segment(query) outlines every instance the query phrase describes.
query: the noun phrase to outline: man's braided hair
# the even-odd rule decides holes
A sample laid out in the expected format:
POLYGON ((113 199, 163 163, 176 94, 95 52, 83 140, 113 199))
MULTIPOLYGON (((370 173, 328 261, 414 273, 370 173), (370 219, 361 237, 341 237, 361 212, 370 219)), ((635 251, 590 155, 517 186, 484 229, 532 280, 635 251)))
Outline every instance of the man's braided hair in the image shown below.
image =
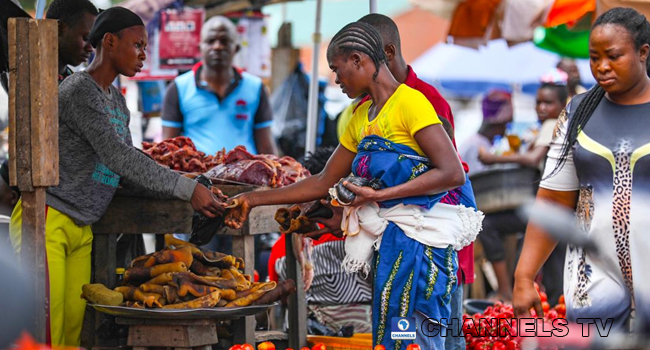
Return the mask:
MULTIPOLYGON (((555 168, 546 178, 549 178, 557 174, 564 164, 571 149, 577 140, 578 134, 585 126, 590 119, 599 104, 605 95, 604 89, 601 86, 597 85, 585 94, 586 95, 576 109, 569 122, 566 138, 562 148, 559 160, 555 168)), ((593 24, 592 29, 602 25, 611 24, 619 25, 626 29, 634 41, 635 47, 638 51, 644 44, 650 44, 650 24, 644 15, 631 8, 616 7, 602 14, 593 24)), ((646 71, 650 73, 650 58, 646 62, 646 71)))
POLYGON ((330 57, 336 54, 342 54, 346 56, 355 51, 363 53, 370 57, 375 64, 376 70, 373 76, 374 81, 379 73, 379 66, 387 60, 383 48, 383 43, 379 32, 369 24, 362 22, 353 22, 342 28, 332 39, 328 47, 327 56, 330 57))

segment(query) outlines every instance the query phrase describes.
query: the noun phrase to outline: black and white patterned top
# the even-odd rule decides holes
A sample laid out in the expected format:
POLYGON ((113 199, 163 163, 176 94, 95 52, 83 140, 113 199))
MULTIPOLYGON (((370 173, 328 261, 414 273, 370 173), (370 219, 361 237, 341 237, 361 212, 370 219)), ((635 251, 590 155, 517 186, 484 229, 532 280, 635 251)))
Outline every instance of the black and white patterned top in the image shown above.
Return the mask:
MULTIPOLYGON (((371 278, 365 279, 359 274, 348 274, 342 269, 341 264, 345 256, 344 241, 333 241, 318 245, 313 248, 312 255, 314 270, 314 278, 311 286, 307 293, 307 299, 309 303, 314 303, 326 305, 336 305, 356 303, 370 303, 372 295, 371 278)), ((286 279, 286 256, 276 260, 275 267, 280 280, 286 279)))

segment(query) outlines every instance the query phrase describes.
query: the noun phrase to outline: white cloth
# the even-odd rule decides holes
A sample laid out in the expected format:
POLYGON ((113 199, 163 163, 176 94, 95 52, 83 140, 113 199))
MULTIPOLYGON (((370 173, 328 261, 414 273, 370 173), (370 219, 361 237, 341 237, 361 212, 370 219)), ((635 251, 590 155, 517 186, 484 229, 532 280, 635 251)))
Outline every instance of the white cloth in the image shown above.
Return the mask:
POLYGON ((379 250, 382 235, 389 222, 393 222, 404 232, 406 236, 428 246, 439 248, 445 248, 451 245, 456 250, 460 250, 474 241, 481 230, 484 214, 480 211, 460 205, 456 206, 442 203, 436 203, 430 211, 414 205, 398 205, 391 208, 380 208, 375 202, 361 207, 345 207, 341 228, 347 237, 345 243, 346 256, 342 264, 344 270, 349 273, 355 273, 361 271, 366 275, 370 272, 370 263, 373 253, 373 248, 379 250))
POLYGON ((504 16, 501 25, 501 31, 502 37, 511 42, 522 42, 532 40, 535 28, 542 25, 554 1, 552 0, 505 0, 504 16))

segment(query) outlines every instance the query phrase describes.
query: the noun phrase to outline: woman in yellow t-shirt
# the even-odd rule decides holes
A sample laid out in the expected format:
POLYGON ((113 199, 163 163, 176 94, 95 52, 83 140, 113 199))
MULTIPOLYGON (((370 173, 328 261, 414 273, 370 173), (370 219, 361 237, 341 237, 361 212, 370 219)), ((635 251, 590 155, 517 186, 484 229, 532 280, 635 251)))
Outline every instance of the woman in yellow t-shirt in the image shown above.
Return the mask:
MULTIPOLYGON (((357 176, 377 178, 382 185, 379 190, 344 183, 357 196, 349 206, 362 210, 366 208, 397 208, 401 205, 414 205, 425 211, 445 204, 437 203, 447 191, 462 186, 465 182, 465 175, 455 150, 432 106, 421 93, 397 82, 388 69, 380 35, 374 28, 366 23, 354 22, 346 26, 332 39, 327 52, 329 66, 336 75, 336 82, 351 99, 367 92, 372 99, 357 108, 339 145, 322 172, 295 184, 284 188, 246 193, 232 199, 230 203, 238 205, 227 213, 225 221, 230 227, 240 228, 253 207, 263 205, 300 203, 326 198, 329 189, 352 172, 357 176)), ((362 234, 346 238, 347 270, 368 273, 370 264, 374 264, 375 288, 373 310, 373 331, 375 344, 382 344, 388 348, 405 348, 412 340, 392 340, 390 334, 391 317, 449 318, 449 299, 456 286, 457 252, 448 244, 434 247, 410 238, 392 222, 388 222, 385 228, 376 238, 381 237, 381 247, 374 262, 348 259, 354 251, 347 246, 362 234)), ((428 349, 443 348, 444 338, 421 334, 415 341, 428 349)), ((372 241, 359 249, 372 251, 372 241)), ((417 215, 410 218, 414 227, 418 225, 417 215)))

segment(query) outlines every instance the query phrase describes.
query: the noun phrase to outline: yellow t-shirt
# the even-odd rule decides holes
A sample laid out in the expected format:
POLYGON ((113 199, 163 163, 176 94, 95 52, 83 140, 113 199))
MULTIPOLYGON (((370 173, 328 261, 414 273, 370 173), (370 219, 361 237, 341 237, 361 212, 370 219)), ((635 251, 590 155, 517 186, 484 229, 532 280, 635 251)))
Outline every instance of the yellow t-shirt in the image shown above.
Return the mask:
POLYGON ((364 137, 371 135, 376 135, 396 143, 408 146, 415 150, 418 154, 425 156, 414 138, 415 133, 430 125, 441 124, 440 120, 431 104, 422 93, 405 85, 401 84, 385 104, 374 121, 368 122, 368 111, 372 104, 370 100, 359 106, 354 113, 344 134, 340 139, 340 144, 352 152, 357 153, 357 146, 364 137))

